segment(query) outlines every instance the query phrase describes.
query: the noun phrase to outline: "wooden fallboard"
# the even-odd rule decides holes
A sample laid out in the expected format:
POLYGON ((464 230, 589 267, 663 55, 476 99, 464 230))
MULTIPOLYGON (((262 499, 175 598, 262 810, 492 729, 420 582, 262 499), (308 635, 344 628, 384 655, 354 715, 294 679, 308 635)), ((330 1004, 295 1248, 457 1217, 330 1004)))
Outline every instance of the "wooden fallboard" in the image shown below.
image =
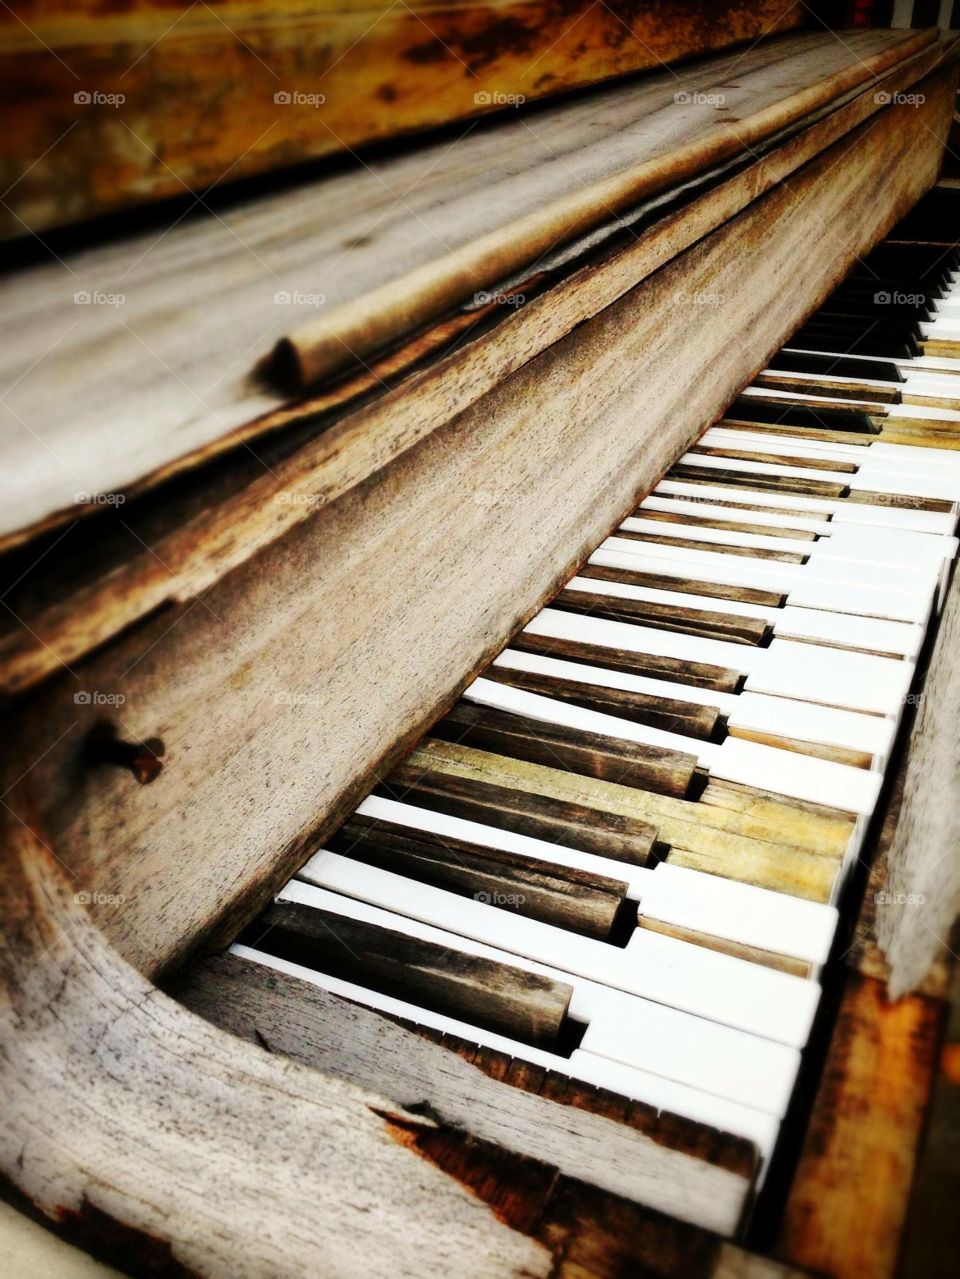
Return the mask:
MULTIPOLYGON (((348 371, 362 382, 307 410, 341 417, 351 399, 379 391, 398 371, 369 367, 370 357, 427 329, 426 342, 466 341, 492 310, 502 317, 518 310, 532 288, 506 281, 518 271, 535 277, 558 247, 617 220, 627 209, 724 164, 754 160, 780 130, 797 127, 859 89, 861 111, 880 111, 877 76, 921 73, 911 56, 938 56, 934 32, 866 31, 841 41, 822 33, 798 34, 619 85, 472 133, 345 166, 341 171, 210 214, 205 212, 42 262, 7 277, 0 287, 0 379, 9 389, 0 407, 8 464, 0 480, 0 546, 99 508, 93 498, 126 496, 176 470, 237 445, 237 430, 249 441, 289 421, 292 395, 256 371, 282 338, 290 362, 311 381, 348 371), (453 309, 463 307, 459 334, 430 335, 453 309)), ((566 327, 596 312, 607 300, 597 294, 566 327)), ((447 395, 459 381, 446 370, 447 395)))
POLYGON ((552 592, 737 392, 842 275, 934 181, 951 106, 953 69, 923 81, 924 104, 895 106, 856 130, 652 276, 513 374, 416 446, 245 562, 192 603, 157 614, 77 665, 21 707, 16 727, 20 752, 40 761, 29 776, 47 838, 75 877, 77 891, 124 897, 123 910, 95 903, 94 914, 121 954, 149 974, 176 964, 216 926, 228 934, 304 860, 314 841, 334 827, 385 769, 436 719, 467 681, 552 592), (90 735, 105 719, 127 740, 162 739, 166 749, 163 771, 150 786, 139 786, 128 772, 91 762, 90 735), (686 302, 701 293, 723 298, 721 312, 686 302), (690 368, 711 370, 691 380, 690 368))
POLYGON ((703 22, 701 7, 686 0, 658 0, 657 4, 593 3, 587 0, 556 6, 537 0, 452 0, 393 4, 371 1, 259 4, 246 0, 215 0, 200 5, 143 0, 121 6, 97 0, 30 0, 0 13, 0 74, 7 89, 0 175, 9 202, 0 213, 0 235, 16 237, 150 200, 181 196, 223 182, 354 148, 360 144, 507 109, 518 103, 796 27, 808 18, 802 6, 786 7, 778 0, 719 0, 703 22))

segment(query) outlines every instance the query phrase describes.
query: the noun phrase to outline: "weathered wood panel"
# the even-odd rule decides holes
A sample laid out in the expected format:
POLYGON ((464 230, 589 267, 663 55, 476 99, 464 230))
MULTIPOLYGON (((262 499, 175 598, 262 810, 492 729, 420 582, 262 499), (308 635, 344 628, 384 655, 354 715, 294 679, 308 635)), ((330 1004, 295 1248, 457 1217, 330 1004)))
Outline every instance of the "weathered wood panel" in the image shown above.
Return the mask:
POLYGON ((650 1108, 636 1106, 571 1081, 552 1079, 550 1088, 526 1090, 509 1083, 510 1063, 499 1054, 474 1050, 473 1059, 370 1010, 233 955, 191 966, 173 988, 177 999, 215 1025, 344 1081, 392 1098, 401 1108, 428 1113, 437 1121, 557 1166, 562 1172, 639 1201, 677 1217, 730 1235, 742 1218, 753 1170, 750 1144, 650 1108))
POLYGON ((850 972, 775 1252, 785 1261, 837 1279, 893 1279, 934 1069, 943 1017, 943 1004, 920 996, 909 996, 896 1003, 888 1002, 882 982, 850 972))
MULTIPOLYGON (((416 342, 346 386, 271 415, 221 439, 213 449, 247 443, 220 461, 216 474, 187 486, 185 477, 171 496, 170 485, 122 509, 122 517, 96 520, 96 537, 86 540, 87 521, 62 531, 38 563, 34 554, 12 572, 0 629, 0 688, 16 692, 82 655, 167 600, 190 600, 231 569, 367 477, 477 401, 489 389, 723 221, 878 108, 874 93, 863 94, 689 205, 656 222, 620 253, 580 269, 461 350, 409 378, 398 390, 349 415, 314 441, 272 452, 268 444, 287 438, 282 426, 309 433, 312 422, 394 379, 406 360, 423 357, 423 342, 416 342), (252 452, 250 442, 264 430, 271 433, 252 452)), ((889 93, 912 82, 923 67, 940 63, 948 52, 936 45, 881 81, 889 93)), ((171 468, 198 460, 189 453, 171 468)), ((124 421, 124 437, 132 437, 130 419, 124 421)))
POLYGON ((215 920, 235 920, 290 874, 318 836, 335 826, 368 790, 377 761, 388 762, 424 731, 462 686, 654 482, 680 450, 709 422, 865 246, 877 239, 934 179, 952 96, 952 72, 927 82, 924 106, 891 109, 777 190, 502 384, 469 411, 234 573, 200 600, 132 631, 21 712, 21 750, 31 761, 51 836, 84 891, 124 895, 124 905, 95 904, 98 919, 125 956, 149 972, 178 961, 215 920), (86 762, 88 733, 106 717, 131 741, 157 737, 167 745, 163 771, 150 786, 139 786, 127 772, 86 762), (756 245, 775 240, 792 279, 789 290, 756 245), (690 296, 722 296, 722 308, 691 305, 690 296), (711 367, 711 378, 688 379, 692 363, 711 367), (864 211, 854 223, 847 214, 852 204, 864 211))
POLYGON ((802 25, 803 8, 785 9, 779 0, 717 0, 705 22, 701 5, 690 0, 659 0, 653 5, 617 0, 601 5, 584 0, 557 6, 538 0, 449 0, 396 5, 366 0, 258 5, 239 0, 215 0, 199 5, 146 0, 122 6, 98 0, 28 0, 5 12, 0 27, 0 71, 6 88, 8 127, 0 144, 0 184, 15 185, 0 221, 0 233, 14 237, 148 200, 172 196, 407 132, 446 123, 802 25), (122 95, 119 104, 94 95, 122 95))
POLYGON ((919 986, 936 960, 949 951, 950 933, 960 909, 960 625, 960 574, 954 574, 921 693, 921 700, 911 738, 902 804, 886 862, 886 880, 877 902, 876 937, 890 965, 890 992, 894 998, 919 986))
MULTIPOLYGON (((278 1275, 328 1275, 343 1279, 412 1279, 449 1273, 451 1256, 466 1279, 609 1279, 654 1268, 665 1279, 709 1279, 747 1261, 717 1236, 573 1180, 553 1166, 454 1131, 391 1100, 219 1031, 150 985, 110 948, 43 839, 5 808, 0 811, 0 888, 8 907, 0 947, 0 1093, 0 1174, 19 1199, 76 1244, 135 1275, 206 1276, 210 1279, 273 1279, 278 1275)), ((19 761, 4 760, 4 791, 23 812, 32 805, 17 779, 19 761)))
POLYGON ((941 1049, 938 1071, 931 1097, 929 1116, 914 1179, 909 1216, 901 1251, 901 1274, 909 1279, 950 1279, 960 1255, 960 1218, 956 1210, 957 1177, 960 1166, 960 975, 955 974, 947 1029, 941 1049))
MULTIPOLYGON (((909 33, 865 32, 849 48, 823 33, 797 36, 684 69, 681 80, 667 72, 551 107, 532 124, 514 118, 453 145, 447 140, 369 161, 284 192, 244 202, 215 216, 191 218, 79 253, 19 273, 4 283, 0 379, 10 389, 0 408, 7 431, 10 470, 21 468, 31 483, 0 487, 0 532, 9 537, 55 515, 92 509, 89 495, 124 492, 203 449, 235 447, 234 430, 283 407, 283 397, 251 374, 279 337, 320 318, 322 332, 303 339, 313 359, 351 360, 485 289, 501 294, 505 272, 543 260, 563 239, 612 220, 628 204, 757 147, 779 128, 796 123, 867 81, 855 118, 880 110, 870 77, 900 63, 932 37, 909 33)), ((598 293, 580 302, 576 319, 559 313, 540 338, 538 350, 606 303, 598 293)), ((529 340, 512 351, 513 367, 530 357, 529 340)), ((738 207, 758 190, 751 179, 742 186, 738 207)), ((636 273, 612 297, 640 279, 636 273)))
POLYGON ((551 1251, 505 1224, 486 1203, 416 1152, 416 1138, 435 1125, 389 1101, 235 1041, 190 1014, 149 985, 110 949, 39 840, 5 813, 0 877, 9 907, 0 958, 4 1006, 2 1063, 4 1104, 0 1127, 0 1168, 30 1201, 90 1249, 127 1251, 124 1262, 137 1273, 149 1272, 149 1256, 173 1274, 260 1276, 281 1270, 343 1275, 442 1273, 454 1238, 462 1248, 464 1273, 493 1276, 552 1273, 551 1251))

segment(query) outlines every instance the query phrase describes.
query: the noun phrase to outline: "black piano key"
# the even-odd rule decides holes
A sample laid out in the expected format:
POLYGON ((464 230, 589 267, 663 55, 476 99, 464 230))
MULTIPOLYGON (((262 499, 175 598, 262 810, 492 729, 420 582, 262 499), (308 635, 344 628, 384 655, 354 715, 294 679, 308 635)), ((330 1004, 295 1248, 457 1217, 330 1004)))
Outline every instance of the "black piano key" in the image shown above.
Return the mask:
POLYGON ((628 887, 624 881, 562 866, 543 858, 526 856, 444 834, 440 835, 355 812, 326 844, 331 850, 378 867, 518 914, 600 940, 608 940, 622 914, 628 887))
POLYGON ((803 353, 795 349, 799 344, 792 338, 789 345, 785 347, 768 361, 768 367, 785 372, 810 373, 857 379, 872 379, 901 384, 906 380, 895 363, 882 360, 860 360, 855 357, 815 353, 803 353))
POLYGON ((473 955, 380 926, 342 916, 333 911, 282 900, 275 903, 248 932, 247 939, 261 950, 305 967, 337 977, 530 1044, 554 1048, 565 1028, 572 987, 514 966, 473 955))
POLYGON ((879 434, 881 428, 873 420, 871 416, 860 410, 841 408, 835 406, 814 408, 798 405, 792 405, 785 401, 767 401, 749 397, 741 397, 736 400, 727 411, 726 418, 740 421, 823 429, 827 430, 879 434))

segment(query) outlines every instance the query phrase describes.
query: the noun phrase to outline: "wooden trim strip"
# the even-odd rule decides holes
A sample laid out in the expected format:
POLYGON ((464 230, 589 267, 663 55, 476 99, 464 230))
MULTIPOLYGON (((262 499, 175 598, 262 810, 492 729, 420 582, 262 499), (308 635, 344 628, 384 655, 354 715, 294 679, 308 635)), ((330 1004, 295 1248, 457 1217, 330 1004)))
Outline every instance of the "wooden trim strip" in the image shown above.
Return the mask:
POLYGON ((735 124, 719 123, 707 137, 689 142, 563 197, 440 258, 285 336, 281 348, 285 359, 294 363, 302 385, 311 385, 341 368, 353 357, 364 357, 405 331, 426 324, 488 283, 511 277, 548 250, 591 229, 640 201, 761 144, 764 140, 923 49, 937 37, 929 30, 910 34, 901 42, 855 59, 850 66, 753 114, 741 113, 735 124))
MULTIPOLYGON (((184 520, 166 503, 150 550, 131 554, 125 541, 117 559, 99 565, 96 554, 83 559, 97 566, 85 580, 80 566, 69 580, 81 579, 66 595, 54 553, 43 566, 53 574, 52 594, 40 604, 11 602, 26 625, 15 625, 0 639, 0 693, 19 692, 80 657, 166 602, 191 601, 235 568, 439 430, 497 385, 703 236, 738 213, 856 125, 880 112, 874 93, 863 93, 694 202, 657 223, 623 250, 597 265, 584 266, 542 298, 537 298, 496 327, 364 407, 354 411, 289 457, 274 461, 270 474, 251 480, 243 473, 239 488, 184 520)), ((328 404, 307 400, 235 431, 216 445, 181 460, 176 466, 190 466, 272 429, 308 421, 328 404)), ((955 55, 960 43, 934 45, 881 81, 886 91, 898 90, 955 55)), ((836 266, 804 308, 811 309, 839 279, 844 267, 836 266)), ((741 386, 771 353, 757 352, 756 363, 737 380, 741 386)), ((799 313, 775 336, 778 344, 803 316, 799 313)))

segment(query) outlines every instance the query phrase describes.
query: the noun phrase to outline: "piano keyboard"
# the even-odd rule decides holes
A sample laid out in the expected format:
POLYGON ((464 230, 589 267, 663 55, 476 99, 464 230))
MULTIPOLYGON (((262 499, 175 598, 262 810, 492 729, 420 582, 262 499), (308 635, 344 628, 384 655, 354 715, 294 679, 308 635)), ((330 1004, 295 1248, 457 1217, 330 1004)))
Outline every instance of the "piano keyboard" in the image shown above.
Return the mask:
POLYGON ((850 876, 877 804, 904 709, 955 558, 960 479, 960 282, 956 252, 887 241, 862 263, 614 532, 464 693, 462 699, 293 879, 233 952, 439 1037, 469 1043, 754 1143, 761 1182, 794 1092, 850 876))

